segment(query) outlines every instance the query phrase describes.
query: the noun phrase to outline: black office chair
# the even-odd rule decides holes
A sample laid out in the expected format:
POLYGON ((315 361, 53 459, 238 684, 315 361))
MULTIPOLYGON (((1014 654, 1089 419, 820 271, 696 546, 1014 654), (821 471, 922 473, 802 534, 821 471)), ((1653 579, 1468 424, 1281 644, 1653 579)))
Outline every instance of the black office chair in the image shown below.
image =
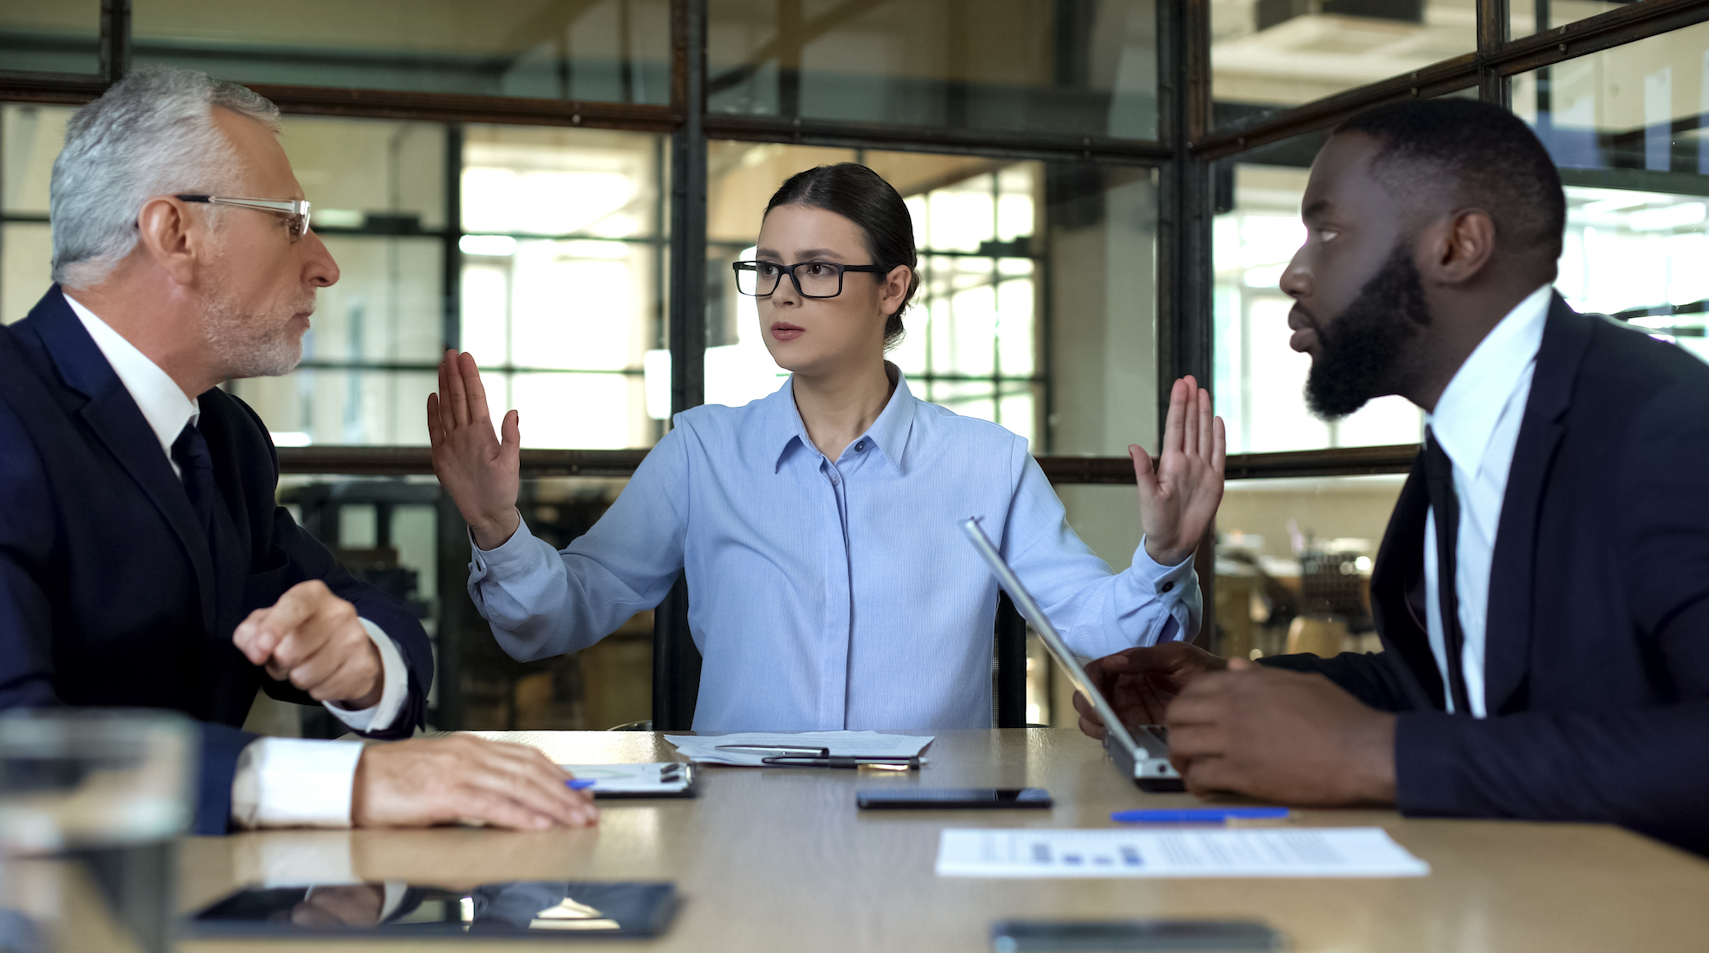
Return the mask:
POLYGON ((685 574, 680 576, 663 601, 655 608, 653 670, 652 729, 659 731, 691 730, 702 667, 702 658, 692 639, 688 621, 688 597, 685 574))
POLYGON ((1020 728, 1029 726, 1026 716, 1027 690, 1027 624, 1006 593, 1000 591, 994 627, 994 641, 995 669, 993 690, 994 702, 994 726, 1000 728, 1020 728))
MULTIPOLYGON (((652 730, 667 731, 689 730, 692 726, 701 670, 701 656, 691 638, 687 619, 688 602, 685 578, 681 576, 655 612, 653 676, 652 730)), ((995 726, 1001 728, 1026 727, 1026 624, 1005 593, 1000 594, 994 628, 995 673, 994 678, 995 726)), ((636 723, 622 728, 640 727, 636 723)))

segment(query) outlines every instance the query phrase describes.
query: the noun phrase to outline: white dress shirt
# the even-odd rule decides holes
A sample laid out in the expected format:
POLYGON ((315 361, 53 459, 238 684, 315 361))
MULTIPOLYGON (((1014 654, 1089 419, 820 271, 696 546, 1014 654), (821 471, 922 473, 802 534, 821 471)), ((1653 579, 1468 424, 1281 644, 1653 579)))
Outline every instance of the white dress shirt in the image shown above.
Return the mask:
MULTIPOLYGON (((1460 509, 1456 548, 1456 596, 1463 642, 1461 665, 1472 715, 1486 717, 1484 674, 1487 612, 1493 553, 1508 476, 1552 298, 1552 287, 1546 284, 1521 301, 1480 343, 1455 374, 1426 421, 1452 465, 1454 485, 1460 509)), ((1428 638, 1444 684, 1449 684, 1447 651, 1440 606, 1434 508, 1427 512, 1424 545, 1428 638)), ((1444 693, 1449 712, 1456 710, 1450 693, 1444 693)))
MULTIPOLYGON (((242 826, 349 826, 350 798, 362 743, 262 737, 242 751, 233 785, 233 817, 242 826)), ((199 421, 199 401, 187 397, 167 373, 80 302, 66 294, 66 300, 141 411, 176 474, 182 477, 177 463, 171 460, 171 449, 186 425, 199 421)), ((394 725, 408 696, 408 671, 394 642, 376 625, 368 619, 358 619, 381 656, 385 685, 375 706, 355 711, 323 703, 340 721, 355 731, 376 730, 394 725)))

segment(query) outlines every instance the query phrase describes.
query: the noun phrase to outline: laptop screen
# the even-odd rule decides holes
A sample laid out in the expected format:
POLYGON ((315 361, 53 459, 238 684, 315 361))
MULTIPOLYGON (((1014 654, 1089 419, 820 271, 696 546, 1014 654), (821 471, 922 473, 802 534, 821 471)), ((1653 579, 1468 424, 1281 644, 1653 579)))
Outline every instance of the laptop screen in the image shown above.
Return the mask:
POLYGON ((1106 698, 1091 683, 1078 659, 979 525, 979 518, 974 517, 961 521, 960 526, 972 544, 979 552, 1023 616, 1039 634, 1048 649, 1065 671, 1077 690, 1091 702, 1105 725, 1110 738, 1132 755, 1138 747, 1106 698))

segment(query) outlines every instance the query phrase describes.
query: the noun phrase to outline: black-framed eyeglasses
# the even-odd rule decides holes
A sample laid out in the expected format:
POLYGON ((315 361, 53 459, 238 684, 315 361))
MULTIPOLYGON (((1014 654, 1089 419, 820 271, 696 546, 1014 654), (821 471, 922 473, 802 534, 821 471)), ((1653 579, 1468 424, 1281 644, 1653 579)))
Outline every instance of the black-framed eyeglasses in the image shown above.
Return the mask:
POLYGON ((847 265, 823 261, 806 261, 791 265, 762 261, 738 261, 731 264, 736 276, 738 292, 755 297, 767 297, 775 292, 784 274, 788 274, 800 295, 805 298, 832 298, 841 294, 844 272, 852 272, 886 274, 892 269, 877 265, 847 265))
POLYGON ((270 200, 250 198, 240 198, 200 194, 181 194, 173 196, 182 201, 249 208, 279 214, 285 217, 289 241, 294 244, 299 241, 310 229, 310 202, 302 200, 270 200))

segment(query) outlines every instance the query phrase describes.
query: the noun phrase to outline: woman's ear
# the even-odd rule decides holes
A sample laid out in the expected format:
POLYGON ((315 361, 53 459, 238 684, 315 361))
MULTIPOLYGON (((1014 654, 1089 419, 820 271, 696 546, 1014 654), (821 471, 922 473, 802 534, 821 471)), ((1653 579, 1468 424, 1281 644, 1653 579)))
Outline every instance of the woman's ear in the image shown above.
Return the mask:
POLYGON ((880 293, 880 308, 882 313, 887 316, 896 312, 908 298, 909 291, 914 275, 912 269, 906 265, 898 265, 885 275, 880 293))

